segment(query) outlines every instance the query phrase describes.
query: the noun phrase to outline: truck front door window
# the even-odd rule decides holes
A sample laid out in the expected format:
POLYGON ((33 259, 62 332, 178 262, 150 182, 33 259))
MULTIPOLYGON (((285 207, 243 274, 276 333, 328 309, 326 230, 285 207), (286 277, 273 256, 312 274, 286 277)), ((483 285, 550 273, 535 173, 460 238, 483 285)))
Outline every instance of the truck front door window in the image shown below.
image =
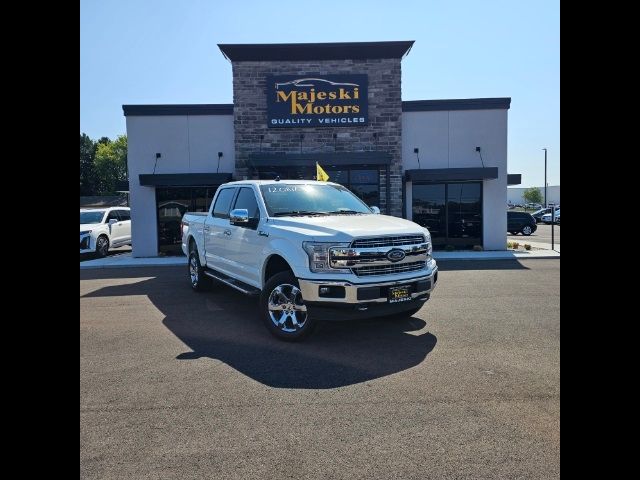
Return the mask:
POLYGON ((233 209, 247 209, 250 219, 255 219, 259 218, 259 210, 258 206, 253 190, 249 188, 241 188, 236 200, 235 204, 233 209))

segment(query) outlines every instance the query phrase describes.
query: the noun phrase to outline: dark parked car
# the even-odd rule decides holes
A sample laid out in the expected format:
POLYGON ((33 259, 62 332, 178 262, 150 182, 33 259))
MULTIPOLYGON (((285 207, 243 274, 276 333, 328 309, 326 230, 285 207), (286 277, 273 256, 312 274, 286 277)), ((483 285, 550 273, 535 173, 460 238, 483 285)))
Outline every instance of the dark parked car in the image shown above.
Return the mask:
POLYGON ((520 233, 527 236, 535 232, 537 228, 536 221, 531 214, 524 212, 507 211, 507 231, 513 235, 520 233))

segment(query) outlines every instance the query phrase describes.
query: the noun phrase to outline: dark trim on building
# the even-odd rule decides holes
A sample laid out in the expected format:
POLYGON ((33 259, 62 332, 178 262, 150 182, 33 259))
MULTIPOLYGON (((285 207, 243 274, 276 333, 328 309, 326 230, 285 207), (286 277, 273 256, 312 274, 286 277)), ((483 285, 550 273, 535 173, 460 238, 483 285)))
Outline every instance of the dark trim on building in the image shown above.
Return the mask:
POLYGON ((115 188, 115 192, 129 193, 129 183, 128 179, 123 181, 116 181, 115 188))
POLYGON ((390 165, 392 158, 391 154, 387 152, 369 151, 371 152, 348 152, 314 153, 292 154, 256 153, 249 153, 248 164, 253 167, 301 166, 313 165, 316 161, 323 167, 329 166, 350 165, 390 165))
MULTIPOLYGON (((156 116, 179 115, 233 115, 234 104, 164 104, 162 105, 122 105, 124 116, 156 116)), ((402 112, 425 111, 475 110, 498 109, 510 109, 511 97, 503 98, 487 98, 465 99, 431 100, 402 101, 402 112)))
POLYGON ((206 186, 217 185, 231 181, 232 177, 232 173, 191 173, 187 174, 139 174, 140 186, 206 186))
POLYGON ((405 171, 405 177, 407 181, 418 182, 434 182, 483 180, 498 179, 498 167, 487 167, 485 168, 454 168, 432 169, 413 169, 405 171))
POLYGON ((517 185, 521 184, 521 174, 508 174, 507 177, 507 184, 510 185, 517 185))
POLYGON ((402 102, 402 112, 427 111, 440 111, 463 110, 477 110, 500 109, 510 109, 511 97, 503 97, 501 98, 482 98, 460 99, 425 100, 405 101, 402 102))
POLYGON ((152 116, 175 115, 233 115, 233 104, 165 104, 163 105, 122 105, 124 116, 152 116))
POLYGON ((415 43, 411 41, 370 42, 324 43, 267 44, 217 44, 223 54, 229 61, 294 61, 317 60, 348 60, 394 58, 403 58, 415 43))

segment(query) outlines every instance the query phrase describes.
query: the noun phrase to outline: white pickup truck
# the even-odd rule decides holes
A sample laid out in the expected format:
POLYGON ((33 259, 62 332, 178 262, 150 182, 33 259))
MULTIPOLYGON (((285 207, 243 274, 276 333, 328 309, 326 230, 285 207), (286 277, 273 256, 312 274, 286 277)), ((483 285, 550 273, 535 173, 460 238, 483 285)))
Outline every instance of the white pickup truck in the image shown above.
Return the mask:
POLYGON ((438 268, 432 256, 431 236, 428 230, 408 220, 379 214, 377 207, 369 207, 347 189, 339 184, 307 180, 276 180, 233 181, 219 187, 208 213, 185 213, 182 222, 182 250, 188 257, 189 276, 192 288, 197 291, 204 290, 215 280, 250 295, 259 295, 260 314, 268 330, 277 337, 286 340, 298 340, 309 334, 319 320, 339 320, 392 315, 410 316, 418 311, 429 298, 438 280, 438 268))

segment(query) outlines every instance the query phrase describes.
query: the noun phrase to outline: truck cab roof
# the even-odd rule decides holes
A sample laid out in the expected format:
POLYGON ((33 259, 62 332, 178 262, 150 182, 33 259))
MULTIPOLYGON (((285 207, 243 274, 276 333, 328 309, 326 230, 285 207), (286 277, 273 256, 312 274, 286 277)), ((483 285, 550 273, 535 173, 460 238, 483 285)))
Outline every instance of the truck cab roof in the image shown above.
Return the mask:
POLYGON ((290 184, 322 184, 339 185, 333 182, 328 182, 313 180, 240 180, 226 183, 222 185, 258 185, 256 186, 275 184, 283 183, 290 184))

